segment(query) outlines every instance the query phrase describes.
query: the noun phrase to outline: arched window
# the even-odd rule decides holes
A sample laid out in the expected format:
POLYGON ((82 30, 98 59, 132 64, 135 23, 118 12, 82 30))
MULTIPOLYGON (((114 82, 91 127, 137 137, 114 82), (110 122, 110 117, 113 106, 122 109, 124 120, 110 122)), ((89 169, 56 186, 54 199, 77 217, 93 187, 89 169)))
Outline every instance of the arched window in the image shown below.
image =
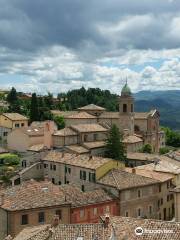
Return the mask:
POLYGON ((126 113, 127 111, 127 104, 123 104, 123 112, 126 113))

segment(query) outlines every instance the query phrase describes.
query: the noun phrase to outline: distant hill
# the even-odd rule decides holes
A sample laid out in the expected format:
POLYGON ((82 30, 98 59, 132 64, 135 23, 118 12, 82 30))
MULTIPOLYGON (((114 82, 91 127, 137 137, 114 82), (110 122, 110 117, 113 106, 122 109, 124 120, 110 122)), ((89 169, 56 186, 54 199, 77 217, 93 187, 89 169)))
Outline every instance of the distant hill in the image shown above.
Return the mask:
POLYGON ((135 101, 135 111, 143 112, 144 111, 149 111, 150 109, 155 108, 160 112, 161 118, 160 124, 164 126, 167 126, 175 130, 180 130, 180 90, 172 90, 167 91, 153 91, 155 92, 149 91, 142 91, 135 94, 134 93, 135 101))

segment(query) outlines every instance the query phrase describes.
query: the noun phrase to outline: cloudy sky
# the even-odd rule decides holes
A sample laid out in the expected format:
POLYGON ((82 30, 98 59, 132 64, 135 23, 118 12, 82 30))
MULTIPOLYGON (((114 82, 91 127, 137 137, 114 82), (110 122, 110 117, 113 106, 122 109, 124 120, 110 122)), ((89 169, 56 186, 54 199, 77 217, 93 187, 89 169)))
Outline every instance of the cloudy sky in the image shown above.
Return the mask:
POLYGON ((134 92, 141 90, 149 90, 180 89, 180 0, 84 0, 0 0, 0 88, 9 88, 14 85, 18 90, 27 92, 34 91, 43 93, 50 91, 54 93, 62 92, 83 86, 86 87, 98 87, 118 93, 127 78, 129 84, 134 92))

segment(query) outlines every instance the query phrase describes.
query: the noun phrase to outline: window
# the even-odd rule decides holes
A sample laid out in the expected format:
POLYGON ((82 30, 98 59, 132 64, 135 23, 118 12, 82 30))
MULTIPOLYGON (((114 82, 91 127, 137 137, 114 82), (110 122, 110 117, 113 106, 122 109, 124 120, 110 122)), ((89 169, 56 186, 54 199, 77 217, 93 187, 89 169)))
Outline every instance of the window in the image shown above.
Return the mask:
POLYGON ((161 185, 159 185, 159 192, 161 192, 161 185))
POLYGON ((86 172, 81 170, 80 171, 80 179, 82 180, 86 180, 86 172))
POLYGON ((24 225, 28 224, 28 215, 26 214, 24 215, 22 215, 21 218, 21 225, 24 225))
POLYGON ((26 160, 23 160, 22 163, 22 167, 26 168, 27 164, 26 165, 26 160))
POLYGON ((83 185, 82 184, 81 189, 84 193, 85 189, 85 186, 83 185))
POLYGON ((126 113, 127 111, 127 104, 123 104, 123 112, 126 113))
POLYGON ((24 127, 24 123, 21 123, 21 127, 24 127))
POLYGON ((96 178, 95 180, 95 173, 89 173, 89 181, 91 182, 95 182, 96 178))
POLYGON ((55 180, 56 179, 52 178, 52 183, 55 184, 55 180))
POLYGON ((80 218, 83 218, 84 216, 84 209, 80 210, 80 218))
POLYGON ((44 223, 45 221, 45 216, 44 212, 39 212, 38 215, 38 222, 40 223, 44 223))
POLYGON ((19 123, 16 123, 15 126, 15 128, 19 128, 19 123))
POLYGON ((93 139, 94 137, 94 141, 97 141, 98 135, 99 134, 94 134, 94 135, 93 139))
POLYGON ((161 198, 161 205, 163 205, 163 198, 161 198))
POLYGON ((3 132, 3 136, 6 137, 8 134, 8 132, 3 132))
POLYGON ((128 217, 129 213, 128 215, 128 211, 125 212, 125 217, 128 217))
POLYGON ((139 216, 137 217, 141 217, 141 209, 139 207, 138 211, 137 215, 139 216))
POLYGON ((53 169, 53 165, 51 163, 50 165, 50 170, 52 170, 53 169))
POLYGON ((142 197, 141 196, 141 192, 142 191, 138 190, 138 198, 142 197))
POLYGON ((53 165, 53 170, 56 171, 56 165, 53 165))
POLYGON ((149 214, 152 214, 152 206, 149 206, 149 214))
POLYGON ((84 142, 87 142, 88 138, 88 135, 86 133, 84 136, 84 142))
POLYGON ((98 215, 97 214, 97 208, 94 208, 93 211, 94 216, 98 215))
POLYGON ((168 194, 167 196, 167 201, 169 201, 170 200, 170 196, 168 194))
POLYGON ((59 185, 61 185, 61 181, 59 181, 59 185))
POLYGON ((44 164, 44 168, 48 168, 48 164, 44 164))
POLYGON ((62 217, 62 211, 60 210, 56 210, 56 214, 59 218, 60 220, 62 217))

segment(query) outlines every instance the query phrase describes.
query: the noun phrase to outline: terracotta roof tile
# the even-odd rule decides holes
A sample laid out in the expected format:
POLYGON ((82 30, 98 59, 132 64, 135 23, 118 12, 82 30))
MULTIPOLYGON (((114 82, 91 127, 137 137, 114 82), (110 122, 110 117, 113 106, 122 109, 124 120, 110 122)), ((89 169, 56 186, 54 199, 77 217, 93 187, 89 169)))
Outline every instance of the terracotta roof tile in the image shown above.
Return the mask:
POLYGON ((47 161, 60 163, 75 166, 90 169, 96 169, 110 161, 113 159, 100 157, 95 156, 83 155, 79 155, 77 156, 76 154, 64 153, 56 151, 50 151, 43 159, 43 161, 47 161))
POLYGON ((105 110, 105 108, 98 106, 94 104, 91 104, 78 108, 78 110, 90 110, 103 111, 105 110))
POLYGON ((111 186, 116 188, 119 190, 120 190, 137 187, 154 184, 158 183, 159 181, 149 178, 131 173, 126 172, 119 169, 114 169, 110 171, 104 176, 98 182, 102 184, 111 186))
POLYGON ((72 129, 77 131, 80 132, 107 132, 108 130, 100 125, 98 124, 79 124, 75 125, 71 125, 71 127, 72 129))
POLYGON ((140 138, 134 135, 130 135, 130 136, 125 137, 123 141, 123 143, 128 143, 132 144, 135 143, 142 142, 144 141, 140 138))
POLYGON ((52 135, 56 136, 77 136, 77 134, 74 130, 69 127, 65 127, 65 128, 57 131, 52 135))
POLYGON ((84 146, 89 149, 91 149, 105 147, 106 144, 105 141, 95 141, 93 142, 84 142, 83 145, 84 146))
POLYGON ((69 150, 74 153, 80 154, 85 153, 89 153, 89 150, 86 148, 80 145, 70 145, 65 147, 67 148, 65 149, 69 150))
POLYGON ((66 117, 68 119, 96 119, 96 117, 92 115, 87 113, 88 112, 77 112, 79 113, 75 113, 66 117))
POLYGON ((11 120, 15 121, 22 120, 28 120, 28 118, 18 113, 3 113, 3 117, 4 116, 10 119, 11 120))

